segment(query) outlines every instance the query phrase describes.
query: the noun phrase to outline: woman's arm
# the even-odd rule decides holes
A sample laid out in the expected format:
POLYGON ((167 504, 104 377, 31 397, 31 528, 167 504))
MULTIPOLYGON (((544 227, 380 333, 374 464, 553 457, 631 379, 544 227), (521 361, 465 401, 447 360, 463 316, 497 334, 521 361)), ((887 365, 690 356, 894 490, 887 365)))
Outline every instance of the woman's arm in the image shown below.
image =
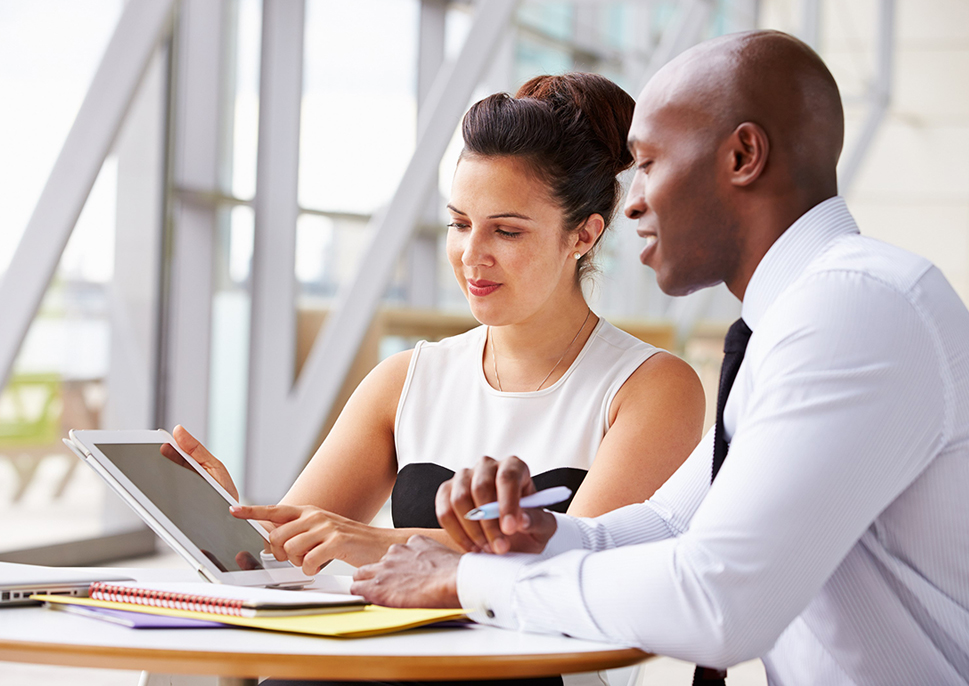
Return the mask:
POLYGON ((277 559, 290 561, 311 575, 330 559, 340 559, 356 566, 378 560, 393 543, 405 543, 413 534, 423 534, 451 546, 455 545, 444 531, 429 529, 390 529, 367 525, 390 496, 396 478, 397 466, 394 433, 396 413, 412 354, 408 350, 382 361, 357 387, 329 433, 279 505, 234 508, 233 513, 238 517, 268 522, 273 529, 270 536, 272 550, 277 559))
POLYGON ((369 522, 388 498, 396 477, 397 467, 394 437, 394 425, 397 408, 411 358, 410 350, 392 356, 378 364, 355 389, 329 433, 279 504, 315 506, 359 522, 369 522))
POLYGON ((569 507, 568 513, 576 516, 593 517, 629 504, 643 502, 677 470, 701 439, 705 408, 704 393, 697 375, 687 363, 671 354, 660 352, 647 359, 627 380, 615 396, 610 408, 610 427, 601 443, 589 472, 569 507))

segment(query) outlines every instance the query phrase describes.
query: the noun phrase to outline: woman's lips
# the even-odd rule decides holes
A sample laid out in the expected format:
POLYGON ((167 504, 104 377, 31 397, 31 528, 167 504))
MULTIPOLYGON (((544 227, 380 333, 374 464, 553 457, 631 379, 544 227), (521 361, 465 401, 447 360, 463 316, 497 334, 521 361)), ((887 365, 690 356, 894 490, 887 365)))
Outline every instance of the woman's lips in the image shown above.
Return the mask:
POLYGON ((484 280, 468 280, 467 284, 470 293, 477 297, 481 297, 489 295, 499 288, 502 284, 484 280))
POLYGON ((640 259, 641 263, 646 264, 649 256, 654 249, 656 245, 658 238, 655 234, 648 234, 645 236, 646 242, 645 246, 640 254, 640 259))

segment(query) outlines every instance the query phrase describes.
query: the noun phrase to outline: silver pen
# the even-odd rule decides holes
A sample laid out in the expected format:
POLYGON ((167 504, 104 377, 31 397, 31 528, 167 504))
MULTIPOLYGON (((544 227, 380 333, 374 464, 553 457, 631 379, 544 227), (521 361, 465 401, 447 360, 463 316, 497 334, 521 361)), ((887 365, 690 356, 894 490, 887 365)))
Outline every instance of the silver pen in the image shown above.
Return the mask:
MULTIPOLYGON (((564 486, 557 486, 537 492, 520 499, 520 508, 532 508, 545 507, 566 501, 572 494, 572 490, 564 486)), ((499 502, 491 502, 469 511, 464 517, 469 520, 488 520, 499 519, 499 502)))

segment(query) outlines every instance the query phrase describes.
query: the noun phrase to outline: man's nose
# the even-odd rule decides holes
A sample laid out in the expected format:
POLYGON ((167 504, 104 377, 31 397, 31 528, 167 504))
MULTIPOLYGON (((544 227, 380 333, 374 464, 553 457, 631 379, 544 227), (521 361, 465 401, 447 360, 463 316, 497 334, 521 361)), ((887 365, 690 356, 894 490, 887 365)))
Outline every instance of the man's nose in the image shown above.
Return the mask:
POLYGON ((646 209, 644 193, 644 179, 645 175, 641 172, 637 172, 634 176, 626 197, 624 205, 624 212, 625 216, 631 219, 637 219, 643 215, 646 209))

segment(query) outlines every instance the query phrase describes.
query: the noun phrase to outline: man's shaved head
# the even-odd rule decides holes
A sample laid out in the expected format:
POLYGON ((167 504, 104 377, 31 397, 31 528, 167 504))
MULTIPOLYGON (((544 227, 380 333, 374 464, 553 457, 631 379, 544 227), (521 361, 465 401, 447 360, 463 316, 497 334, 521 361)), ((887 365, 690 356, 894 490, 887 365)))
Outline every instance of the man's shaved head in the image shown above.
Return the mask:
POLYGON ((639 102, 649 106, 650 100, 694 114, 700 120, 705 120, 717 135, 727 135, 743 122, 759 123, 769 137, 772 153, 782 152, 798 182, 806 184, 833 174, 843 145, 844 123, 842 104, 837 84, 821 58, 808 46, 793 36, 777 31, 752 31, 728 35, 705 42, 685 52, 662 68, 643 91, 639 102))
POLYGON ((655 251, 648 246, 641 257, 656 269, 660 285, 669 293, 684 293, 723 281, 741 298, 753 269, 771 244, 795 219, 819 202, 837 193, 836 166, 843 145, 844 121, 838 85, 819 56, 808 46, 792 36, 774 31, 754 31, 725 36, 705 42, 681 54, 656 73, 639 96, 629 137, 630 147, 644 176, 635 178, 627 204, 627 215, 640 221, 640 234, 657 238, 655 251))

